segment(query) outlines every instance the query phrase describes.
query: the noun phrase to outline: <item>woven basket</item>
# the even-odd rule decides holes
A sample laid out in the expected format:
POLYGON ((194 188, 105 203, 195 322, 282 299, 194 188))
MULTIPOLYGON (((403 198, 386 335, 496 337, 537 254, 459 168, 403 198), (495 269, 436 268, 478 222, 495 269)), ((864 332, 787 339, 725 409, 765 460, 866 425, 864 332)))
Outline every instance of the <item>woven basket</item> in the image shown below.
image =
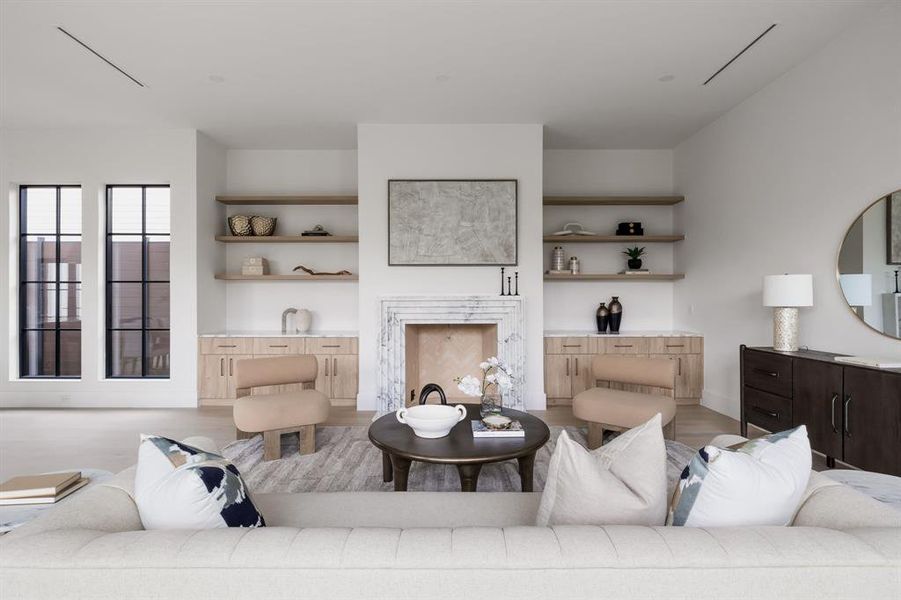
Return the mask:
POLYGON ((229 229, 234 236, 250 236, 253 232, 251 225, 252 217, 241 215, 233 215, 227 219, 229 229))
POLYGON ((250 218, 250 223, 254 236, 272 236, 275 230, 277 219, 278 218, 261 216, 254 216, 250 218))

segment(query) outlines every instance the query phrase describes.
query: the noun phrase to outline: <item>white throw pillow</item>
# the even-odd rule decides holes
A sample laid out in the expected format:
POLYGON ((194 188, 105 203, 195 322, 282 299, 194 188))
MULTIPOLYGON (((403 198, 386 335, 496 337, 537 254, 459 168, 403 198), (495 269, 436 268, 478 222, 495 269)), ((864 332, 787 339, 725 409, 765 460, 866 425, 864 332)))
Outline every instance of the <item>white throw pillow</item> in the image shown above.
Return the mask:
POLYGON ((203 529, 233 527, 252 527, 265 526, 264 519, 255 506, 237 469, 226 458, 164 437, 142 435, 135 476, 134 497, 144 529, 203 529))
POLYGON ((672 510, 668 520, 672 525, 695 527, 717 527, 771 525, 782 526, 790 524, 807 487, 811 468, 811 451, 806 427, 802 426, 748 441, 733 450, 708 445, 699 451, 683 472, 672 502, 672 510))
POLYGON ((549 465, 548 474, 536 521, 538 526, 570 524, 591 525, 662 525, 666 519, 667 504, 666 453, 661 424, 661 416, 658 414, 646 423, 623 433, 605 445, 591 452, 571 439, 564 430, 560 435, 549 465))

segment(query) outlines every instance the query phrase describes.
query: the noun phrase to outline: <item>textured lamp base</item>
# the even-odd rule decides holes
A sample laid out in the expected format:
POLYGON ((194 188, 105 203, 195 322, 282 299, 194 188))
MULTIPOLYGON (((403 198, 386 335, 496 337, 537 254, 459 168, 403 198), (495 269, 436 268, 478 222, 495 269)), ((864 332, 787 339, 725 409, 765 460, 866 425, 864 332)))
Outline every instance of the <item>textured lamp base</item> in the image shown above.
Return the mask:
POLYGON ((774 324, 773 347, 776 351, 793 352, 799 349, 798 343, 799 331, 799 309, 796 307, 776 307, 774 310, 774 324))

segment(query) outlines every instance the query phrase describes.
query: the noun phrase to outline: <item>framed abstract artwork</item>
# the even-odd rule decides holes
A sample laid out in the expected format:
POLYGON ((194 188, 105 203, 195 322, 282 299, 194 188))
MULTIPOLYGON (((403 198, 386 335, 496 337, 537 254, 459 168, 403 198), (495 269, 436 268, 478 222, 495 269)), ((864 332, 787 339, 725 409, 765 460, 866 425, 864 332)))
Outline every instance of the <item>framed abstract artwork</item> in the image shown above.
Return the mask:
POLYGON ((512 266, 517 264, 517 180, 507 179, 490 180, 388 180, 388 262, 390 266, 512 266))

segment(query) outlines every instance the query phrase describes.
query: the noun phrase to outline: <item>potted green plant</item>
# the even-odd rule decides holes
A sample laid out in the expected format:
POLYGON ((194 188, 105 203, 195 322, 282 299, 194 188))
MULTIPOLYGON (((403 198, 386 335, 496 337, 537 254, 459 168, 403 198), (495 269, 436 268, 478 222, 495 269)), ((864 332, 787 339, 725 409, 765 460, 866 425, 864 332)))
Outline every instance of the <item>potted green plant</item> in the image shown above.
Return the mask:
POLYGON ((645 247, 637 247, 628 248, 622 252, 629 257, 627 264, 629 269, 636 270, 642 268, 642 262, 641 258, 645 253, 645 247))

